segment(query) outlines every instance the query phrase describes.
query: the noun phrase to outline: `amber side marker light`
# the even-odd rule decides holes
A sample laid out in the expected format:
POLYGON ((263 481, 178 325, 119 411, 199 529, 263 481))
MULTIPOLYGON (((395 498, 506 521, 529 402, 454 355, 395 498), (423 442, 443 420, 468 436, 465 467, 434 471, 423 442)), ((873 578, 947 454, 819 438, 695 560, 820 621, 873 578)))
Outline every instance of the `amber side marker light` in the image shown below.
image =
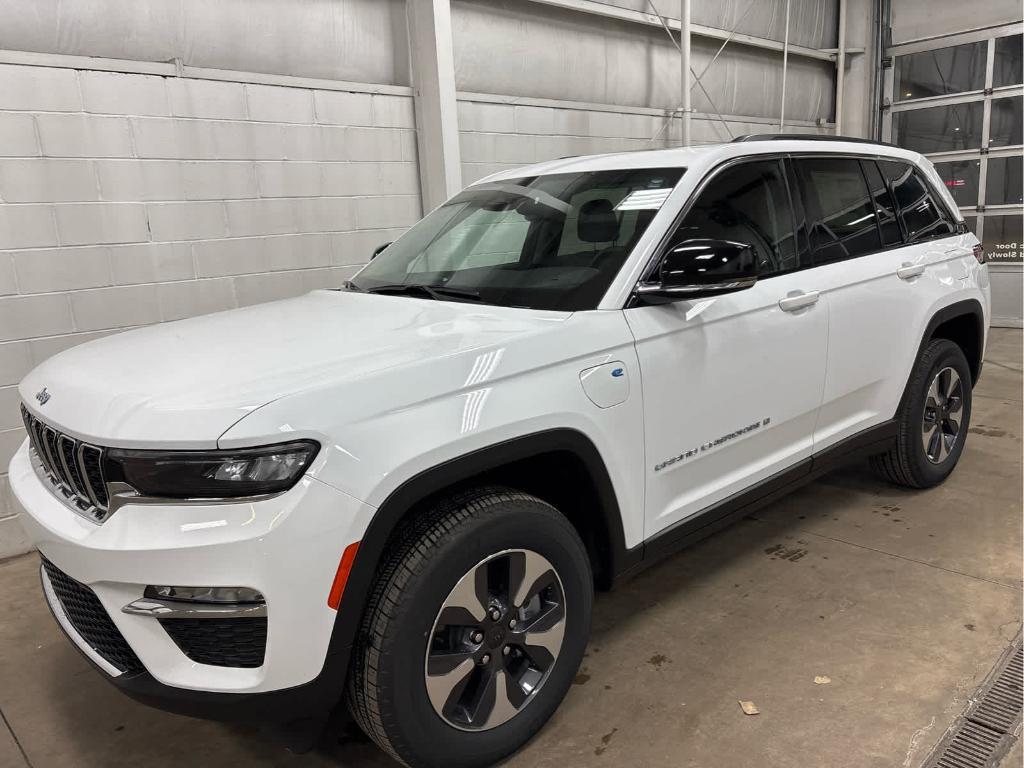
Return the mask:
POLYGON ((338 610, 345 588, 350 573, 359 547, 360 542, 355 542, 347 546, 341 558, 327 601, 328 606, 334 610, 338 610))

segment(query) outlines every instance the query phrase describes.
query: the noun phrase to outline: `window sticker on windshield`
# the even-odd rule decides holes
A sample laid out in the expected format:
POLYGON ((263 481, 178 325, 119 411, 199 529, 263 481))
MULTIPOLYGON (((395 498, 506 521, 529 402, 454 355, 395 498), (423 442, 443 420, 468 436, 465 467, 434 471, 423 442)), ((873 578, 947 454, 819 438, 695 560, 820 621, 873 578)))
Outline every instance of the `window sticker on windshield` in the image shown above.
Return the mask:
POLYGON ((615 210, 623 211, 634 210, 659 210, 672 192, 672 188, 661 188, 659 189, 647 189, 634 191, 627 195, 619 204, 615 206, 615 210))

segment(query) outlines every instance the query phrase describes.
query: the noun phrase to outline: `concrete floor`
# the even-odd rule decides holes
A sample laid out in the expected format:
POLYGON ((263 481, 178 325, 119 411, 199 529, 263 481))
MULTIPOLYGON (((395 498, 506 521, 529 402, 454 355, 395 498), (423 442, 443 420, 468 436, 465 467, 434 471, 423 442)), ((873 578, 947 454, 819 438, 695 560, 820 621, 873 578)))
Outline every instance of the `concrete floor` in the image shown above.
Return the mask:
MULTIPOLYGON (((947 484, 927 492, 909 492, 884 485, 858 466, 830 475, 597 600, 592 641, 576 684, 549 726, 507 766, 623 766, 729 768, 784 766, 910 767, 919 765, 1019 628, 1021 617, 1022 376, 1020 331, 994 330, 975 404, 969 443, 958 468, 947 484), (762 714, 745 716, 736 701, 754 701, 762 714), (829 676, 831 683, 815 685, 815 676, 829 676)), ((250 730, 167 715, 130 702, 98 677, 63 637, 42 604, 35 555, 0 562, 0 767, 227 765, 264 766, 394 766, 369 743, 334 744, 313 755, 292 756, 250 730)))

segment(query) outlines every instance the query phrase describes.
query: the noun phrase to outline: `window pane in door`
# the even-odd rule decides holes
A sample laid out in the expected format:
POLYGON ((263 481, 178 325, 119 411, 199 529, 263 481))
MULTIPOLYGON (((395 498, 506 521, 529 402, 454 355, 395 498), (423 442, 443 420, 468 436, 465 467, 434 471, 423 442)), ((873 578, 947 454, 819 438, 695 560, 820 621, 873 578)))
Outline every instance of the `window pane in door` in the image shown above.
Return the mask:
POLYGON ((946 186, 952 194, 958 206, 968 206, 973 207, 978 204, 980 161, 972 159, 963 161, 935 163, 935 167, 946 186))
POLYGON ((889 180, 899 210, 908 243, 951 235, 955 230, 953 219, 943 206, 938 204, 920 173, 907 163, 885 160, 879 162, 880 169, 889 180))
POLYGON ((1024 164, 1024 157, 1009 157, 989 158, 988 163, 986 189, 986 205, 1012 204, 1024 204, 1024 191, 1022 191, 1022 172, 1024 164))
POLYGON ((679 226, 673 238, 675 245, 685 240, 703 238, 736 241, 752 246, 758 257, 760 277, 794 270, 799 266, 794 240, 792 216, 787 189, 779 160, 745 163, 725 170, 711 180, 679 226))
POLYGON ((930 97, 983 89, 985 80, 985 65, 987 41, 972 43, 901 56, 896 59, 895 88, 896 100, 930 97))
POLYGON ((897 217, 897 211, 885 182, 874 160, 866 160, 861 163, 875 204, 883 246, 895 245, 902 242, 902 235, 897 217))
POLYGON ((797 169, 810 222, 809 233, 815 264, 832 262, 854 257, 881 249, 881 244, 874 204, 858 161, 850 158, 794 158, 794 164, 797 169))
POLYGON ((997 87, 1018 85, 1024 82, 1022 78, 1022 47, 1024 39, 1021 35, 1015 35, 995 39, 995 60, 993 86, 997 87))
POLYGON ((984 221, 984 232, 983 245, 987 261, 995 262, 1020 262, 1022 258, 1022 241, 1024 241, 1024 219, 1017 213, 1007 215, 986 215, 984 221))
POLYGON ((982 139, 983 101, 977 101, 968 103, 910 110, 893 114, 894 139, 898 145, 924 154, 965 149, 980 148, 982 139))
POLYGON ((1024 141, 1024 127, 1022 127, 1022 115, 1024 115, 1024 97, 1014 97, 993 99, 991 103, 991 121, 989 146, 992 147, 1021 145, 1024 141))

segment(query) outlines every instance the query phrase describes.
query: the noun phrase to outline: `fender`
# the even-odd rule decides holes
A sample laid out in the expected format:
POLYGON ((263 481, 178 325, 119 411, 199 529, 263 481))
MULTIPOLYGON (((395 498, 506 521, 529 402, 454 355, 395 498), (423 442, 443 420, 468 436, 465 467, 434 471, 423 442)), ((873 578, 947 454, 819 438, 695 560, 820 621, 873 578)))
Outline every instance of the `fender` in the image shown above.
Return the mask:
POLYGON ((894 413, 899 414, 910 394, 909 389, 911 375, 922 355, 926 346, 933 336, 937 328, 944 323, 959 317, 968 316, 974 318, 978 342, 978 355, 976 360, 967 359, 973 373, 973 381, 971 385, 975 385, 980 377, 983 363, 985 328, 984 312, 981 303, 976 299, 965 299, 945 306, 936 311, 928 323, 922 335, 917 354, 898 406, 894 413))
POLYGON ((553 429, 520 437, 484 448, 445 462, 412 477, 391 492, 372 519, 361 542, 339 606, 324 668, 321 674, 340 680, 346 676, 349 655, 353 646, 389 539, 407 515, 417 504, 444 489, 513 462, 552 452, 568 452, 581 461, 594 483, 600 503, 601 522, 607 534, 607 551, 601 553, 611 575, 628 570, 640 554, 626 550, 620 508, 615 490, 599 451, 587 436, 575 429, 553 429))

